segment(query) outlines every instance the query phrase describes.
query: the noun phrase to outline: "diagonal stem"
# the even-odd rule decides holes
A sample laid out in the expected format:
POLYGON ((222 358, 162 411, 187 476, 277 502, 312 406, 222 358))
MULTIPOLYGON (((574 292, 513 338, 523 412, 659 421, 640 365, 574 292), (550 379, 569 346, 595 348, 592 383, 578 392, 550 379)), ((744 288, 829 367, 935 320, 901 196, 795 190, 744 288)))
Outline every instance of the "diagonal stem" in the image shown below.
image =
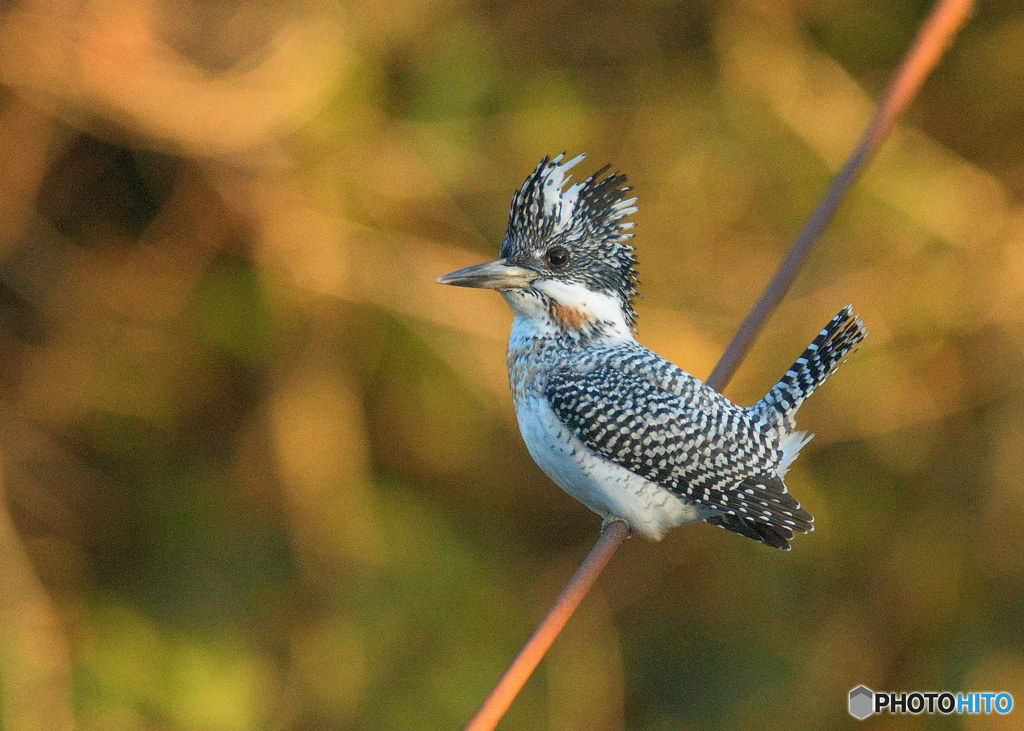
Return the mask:
MULTIPOLYGON (((974 0, 939 0, 933 7, 885 93, 860 140, 846 163, 835 177, 766 289, 744 321, 706 382, 720 392, 725 387, 766 322, 796 278, 807 254, 833 216, 846 193, 918 91, 972 11, 974 0)), ((599 539, 533 634, 466 727, 464 731, 489 731, 495 728, 519 692, 629 532, 624 522, 614 521, 606 525, 599 539)))
POLYGON ((620 545, 629 536, 629 529, 623 521, 612 521, 606 523, 597 542, 554 603, 548 613, 507 670, 502 676, 486 701, 466 727, 466 731, 481 731, 495 728, 521 689, 597 579, 620 545))
POLYGON ((731 378, 769 317, 788 291, 799 272, 807 254, 831 220, 847 192, 914 97, 972 10, 974 0, 940 0, 926 19, 850 157, 831 182, 821 201, 797 237, 772 280, 746 318, 707 380, 709 386, 721 391, 731 378))

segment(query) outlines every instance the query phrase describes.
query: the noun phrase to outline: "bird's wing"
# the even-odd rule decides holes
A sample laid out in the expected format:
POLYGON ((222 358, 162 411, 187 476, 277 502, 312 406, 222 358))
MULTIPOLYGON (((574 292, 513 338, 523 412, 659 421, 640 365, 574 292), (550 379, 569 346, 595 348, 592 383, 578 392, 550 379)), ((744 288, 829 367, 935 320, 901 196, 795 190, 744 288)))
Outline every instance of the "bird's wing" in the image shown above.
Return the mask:
MULTIPOLYGON (((747 535, 759 528, 750 522, 780 529, 779 541, 794 530, 805 532, 812 529, 812 518, 788 492, 775 470, 782 457, 777 436, 761 428, 748 413, 664 360, 658 369, 645 368, 642 376, 618 357, 596 364, 558 369, 549 374, 545 390, 555 414, 589 449, 640 476, 714 511, 723 519, 708 521, 747 535), (667 379, 678 379, 680 387, 668 389, 659 384, 667 379)), ((776 546, 776 541, 753 535, 749 536, 776 546)))

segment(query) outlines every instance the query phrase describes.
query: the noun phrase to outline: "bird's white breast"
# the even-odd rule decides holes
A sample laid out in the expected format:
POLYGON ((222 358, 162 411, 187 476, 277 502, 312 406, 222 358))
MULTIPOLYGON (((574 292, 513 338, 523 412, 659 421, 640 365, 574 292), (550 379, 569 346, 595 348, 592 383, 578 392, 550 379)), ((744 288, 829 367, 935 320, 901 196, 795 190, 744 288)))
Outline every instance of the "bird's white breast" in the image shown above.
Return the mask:
POLYGON ((605 518, 619 518, 625 520, 632 530, 659 541, 670 528, 706 518, 710 514, 667 490, 592 452, 560 422, 544 398, 537 393, 517 400, 516 411, 521 433, 531 455, 544 472, 565 491, 605 518))

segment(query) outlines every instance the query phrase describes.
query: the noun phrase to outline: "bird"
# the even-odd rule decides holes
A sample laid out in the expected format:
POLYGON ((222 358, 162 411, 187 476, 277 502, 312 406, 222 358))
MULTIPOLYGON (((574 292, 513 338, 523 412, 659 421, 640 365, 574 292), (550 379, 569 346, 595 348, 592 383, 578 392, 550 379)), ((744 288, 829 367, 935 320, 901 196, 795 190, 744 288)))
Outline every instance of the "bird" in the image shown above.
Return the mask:
POLYGON ((514 313, 507 353, 510 388, 521 435, 533 460, 558 486, 603 518, 605 525, 621 519, 632 533, 657 541, 676 526, 703 521, 778 549, 789 550, 794 534, 813 531, 813 516, 788 492, 784 476, 812 435, 796 430, 795 415, 802 402, 835 371, 867 334, 849 304, 832 319, 770 391, 754 405, 744 408, 640 344, 635 338, 637 315, 633 303, 639 285, 629 217, 639 209, 624 176, 605 166, 584 180, 570 185, 571 171, 586 155, 565 160, 565 154, 544 158, 513 196, 507 230, 497 260, 460 269, 436 278, 440 284, 498 290, 514 313))

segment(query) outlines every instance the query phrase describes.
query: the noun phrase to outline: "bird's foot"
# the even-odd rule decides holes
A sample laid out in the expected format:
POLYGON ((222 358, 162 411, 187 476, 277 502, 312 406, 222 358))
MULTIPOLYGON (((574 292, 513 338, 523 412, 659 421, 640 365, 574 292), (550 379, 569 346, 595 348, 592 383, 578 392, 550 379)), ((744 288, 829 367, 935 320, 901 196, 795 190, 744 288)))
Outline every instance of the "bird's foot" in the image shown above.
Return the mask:
POLYGON ((614 516, 604 517, 601 528, 601 534, 603 535, 613 523, 620 523, 625 526, 627 532, 626 537, 627 539, 632 537, 632 531, 627 523, 622 519, 614 516))

